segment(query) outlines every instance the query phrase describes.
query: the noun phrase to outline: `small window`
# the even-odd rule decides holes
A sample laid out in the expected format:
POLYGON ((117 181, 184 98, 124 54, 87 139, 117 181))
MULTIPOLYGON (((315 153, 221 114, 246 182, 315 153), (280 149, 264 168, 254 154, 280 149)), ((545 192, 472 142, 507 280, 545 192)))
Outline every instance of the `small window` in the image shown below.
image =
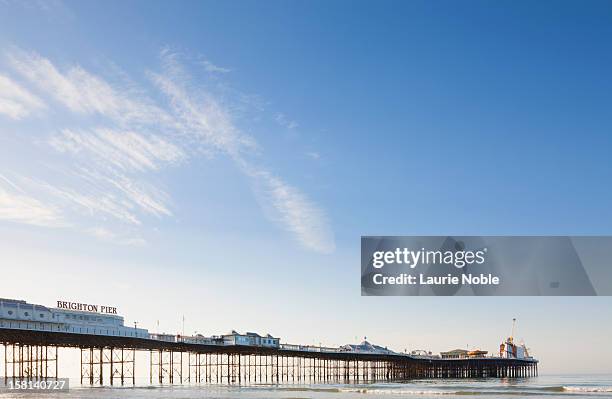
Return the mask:
POLYGON ((14 314, 13 313, 13 311, 9 310, 8 313, 10 315, 14 314))
POLYGON ((40 315, 40 318, 44 318, 44 314, 42 312, 40 315))
POLYGON ((29 316, 29 313, 28 312, 24 312, 25 317, 26 316, 29 316))

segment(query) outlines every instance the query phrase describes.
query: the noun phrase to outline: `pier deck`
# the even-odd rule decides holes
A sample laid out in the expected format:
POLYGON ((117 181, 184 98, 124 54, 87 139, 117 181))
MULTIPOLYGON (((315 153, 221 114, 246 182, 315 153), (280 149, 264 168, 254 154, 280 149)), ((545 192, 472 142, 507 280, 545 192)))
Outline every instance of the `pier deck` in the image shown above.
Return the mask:
POLYGON ((0 342, 4 347, 4 369, 2 374, 7 378, 57 378, 59 372, 57 348, 78 348, 81 352, 81 383, 96 385, 135 383, 134 371, 137 351, 149 351, 149 374, 151 383, 228 383, 232 384, 267 383, 361 382, 403 380, 421 378, 509 378, 537 376, 538 361, 534 359, 519 359, 488 357, 478 358, 447 359, 399 354, 385 354, 333 351, 324 351, 233 345, 210 345, 176 342, 139 338, 81 334, 15 329, 0 329, 0 342))

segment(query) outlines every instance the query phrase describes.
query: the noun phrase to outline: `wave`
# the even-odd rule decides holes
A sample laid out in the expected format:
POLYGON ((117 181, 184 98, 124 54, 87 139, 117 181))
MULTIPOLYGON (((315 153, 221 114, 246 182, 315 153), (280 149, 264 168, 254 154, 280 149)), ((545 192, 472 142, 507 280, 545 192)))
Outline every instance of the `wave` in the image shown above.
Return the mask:
POLYGON ((322 388, 302 387, 278 387, 273 390, 280 391, 305 392, 318 392, 339 393, 343 391, 339 388, 322 388))
POLYGON ((563 390, 569 392, 581 392, 586 393, 590 392, 597 393, 601 393, 612 392, 612 386, 562 386, 563 390))
POLYGON ((502 395, 515 396, 536 396, 562 394, 565 393, 569 395, 575 394, 602 393, 612 392, 612 387, 604 386, 573 386, 519 387, 507 387, 506 389, 497 387, 486 388, 466 387, 455 387, 455 389, 444 390, 426 389, 404 389, 398 388, 382 389, 354 388, 340 389, 339 392, 387 395, 421 396, 428 395, 434 396, 441 395, 468 396, 497 396, 502 395))
MULTIPOLYGON (((612 386, 607 380, 608 384, 586 383, 577 382, 573 384, 553 383, 549 385, 531 385, 527 384, 507 385, 481 384, 477 383, 449 384, 439 384, 435 383, 425 384, 375 384, 346 386, 348 385, 316 386, 301 385, 295 386, 284 386, 264 384, 247 387, 241 389, 269 390, 279 392, 291 392, 299 395, 299 392, 318 394, 332 393, 349 394, 364 394, 363 398, 378 397, 436 397, 461 396, 498 397, 503 396, 512 397, 516 396, 521 397, 543 396, 552 397, 578 397, 582 398, 593 397, 612 397, 606 394, 612 393, 612 386)), ((345 397, 341 394, 338 398, 345 397)))

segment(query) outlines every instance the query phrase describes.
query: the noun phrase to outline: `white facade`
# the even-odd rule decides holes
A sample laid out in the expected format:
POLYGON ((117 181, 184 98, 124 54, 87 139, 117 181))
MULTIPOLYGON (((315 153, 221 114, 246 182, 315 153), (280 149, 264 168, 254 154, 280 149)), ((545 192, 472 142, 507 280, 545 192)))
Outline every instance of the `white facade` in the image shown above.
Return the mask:
POLYGON ((231 333, 223 336, 223 345, 228 345, 261 346, 266 347, 278 348, 280 345, 280 338, 276 338, 268 334, 265 336, 261 336, 256 333, 248 332, 245 334, 241 334, 233 330, 231 333))
POLYGON ((357 345, 353 344, 349 344, 341 346, 339 350, 343 352, 365 353, 388 354, 396 354, 396 352, 390 350, 385 347, 378 346, 372 344, 366 340, 357 345))
POLYGON ((147 329, 125 326, 123 317, 119 315, 61 308, 50 308, 40 305, 31 304, 26 301, 0 298, 0 328, 95 335, 142 338, 170 342, 180 342, 189 344, 218 345, 235 345, 254 346, 280 348, 280 339, 270 335, 262 336, 256 333, 248 332, 242 335, 233 330, 229 335, 207 337, 200 335, 182 337, 178 335, 149 333, 147 329))
POLYGON ((177 342, 177 337, 176 335, 160 333, 153 333, 149 334, 149 339, 167 342, 177 342))
POLYGON ((50 308, 40 305, 30 304, 24 301, 0 298, 0 328, 31 330, 68 333, 102 335, 128 337, 149 338, 148 330, 124 326, 124 320, 121 316, 81 311, 76 311, 64 309, 50 308))
POLYGON ((199 334, 192 336, 182 336, 180 340, 182 342, 190 344, 207 345, 224 345, 224 340, 222 337, 218 336, 207 337, 199 334))

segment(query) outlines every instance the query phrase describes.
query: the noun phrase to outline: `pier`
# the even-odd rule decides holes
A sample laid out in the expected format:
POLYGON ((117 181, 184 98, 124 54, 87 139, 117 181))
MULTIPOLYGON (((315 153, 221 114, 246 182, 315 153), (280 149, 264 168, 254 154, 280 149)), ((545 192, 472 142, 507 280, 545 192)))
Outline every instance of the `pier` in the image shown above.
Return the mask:
POLYGON ((196 344, 177 341, 173 342, 144 338, 4 328, 0 328, 0 343, 4 348, 4 367, 0 374, 7 379, 48 379, 61 377, 58 354, 58 348, 73 348, 81 351, 81 383, 93 385, 116 385, 135 384, 136 352, 149 352, 149 382, 153 384, 188 384, 311 383, 357 383, 419 379, 450 378, 515 378, 536 376, 538 372, 538 361, 531 358, 518 359, 499 357, 489 357, 450 359, 397 353, 372 353, 344 352, 336 348, 310 347, 282 344, 277 347, 242 345, 196 344))

